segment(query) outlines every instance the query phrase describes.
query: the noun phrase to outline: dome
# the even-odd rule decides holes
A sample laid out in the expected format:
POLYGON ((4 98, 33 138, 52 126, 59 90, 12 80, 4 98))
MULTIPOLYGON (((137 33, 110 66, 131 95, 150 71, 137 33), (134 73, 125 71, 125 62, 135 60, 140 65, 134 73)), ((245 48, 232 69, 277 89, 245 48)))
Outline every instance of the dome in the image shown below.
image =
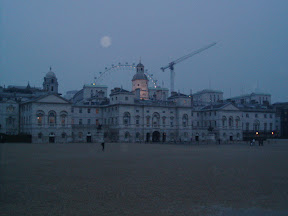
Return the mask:
POLYGON ((139 63, 138 63, 137 67, 144 67, 144 66, 141 62, 139 63))
POLYGON ((137 80, 148 80, 147 76, 143 73, 136 73, 133 77, 132 81, 137 80))
POLYGON ((50 71, 46 74, 46 78, 51 78, 55 77, 56 79, 56 76, 54 72, 50 71))

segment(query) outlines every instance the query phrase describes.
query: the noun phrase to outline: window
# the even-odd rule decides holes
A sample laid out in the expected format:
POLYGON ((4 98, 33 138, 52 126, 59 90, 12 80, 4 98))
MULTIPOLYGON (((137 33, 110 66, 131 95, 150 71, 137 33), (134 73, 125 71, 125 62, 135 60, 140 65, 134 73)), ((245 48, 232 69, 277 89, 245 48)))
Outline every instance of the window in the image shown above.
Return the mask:
POLYGON ((66 138, 66 133, 63 132, 61 135, 61 136, 63 139, 66 138))
POLYGON ((146 124, 148 128, 150 125, 150 116, 147 116, 146 119, 146 124))
POLYGON ((37 122, 38 126, 42 126, 43 120, 44 112, 41 111, 37 113, 37 122))
POLYGON ((186 127, 188 122, 188 115, 186 114, 184 114, 182 118, 182 123, 183 127, 186 127))
POLYGON ((56 113, 54 111, 50 111, 48 115, 48 122, 50 127, 54 127, 56 123, 56 113))
POLYGON ((267 131, 267 123, 264 123, 264 131, 267 131))
POLYGON ((264 118, 267 118, 267 114, 264 114, 264 118))
POLYGON ((174 117, 170 117, 170 126, 173 127, 174 125, 174 117))
POLYGON ((272 129, 273 123, 270 123, 270 131, 272 131, 272 129))
POLYGON ((249 131, 249 123, 247 121, 246 126, 246 131, 249 131))
POLYGON ((125 97, 125 100, 128 101, 128 97, 125 97))
POLYGON ((270 114, 270 118, 272 118, 272 114, 270 114))
POLYGON ((72 107, 71 109, 71 113, 74 113, 74 108, 72 107))
POLYGON ((42 133, 38 133, 38 139, 42 139, 42 135, 43 137, 42 133))
POLYGON ((258 131, 260 128, 260 122, 258 120, 254 122, 253 127, 254 131, 258 131))
POLYGON ((222 126, 225 127, 227 126, 227 120, 226 116, 223 116, 222 119, 222 126))
POLYGON ((79 113, 82 113, 82 108, 79 108, 79 113))
POLYGON ((139 126, 140 120, 140 116, 136 116, 136 126, 139 126))
POLYGON ((100 113, 99 112, 99 109, 96 109, 96 114, 100 113))
POLYGON ((91 119, 88 119, 87 122, 88 125, 92 124, 91 123, 91 119))
POLYGON ((259 117, 258 116, 258 114, 255 114, 255 118, 259 117))
POLYGON ((166 124, 166 117, 164 117, 166 116, 162 117, 162 124, 164 128, 166 124))
POLYGON ((230 116, 229 119, 229 127, 233 127, 233 117, 230 116))
POLYGON ((136 110, 136 113, 139 113, 139 110, 136 110))
POLYGON ((146 113, 149 113, 151 111, 147 110, 146 113))
POLYGON ((79 119, 79 125, 82 125, 83 124, 82 119, 79 119))
POLYGON ((239 126, 240 121, 240 117, 238 116, 237 116, 235 121, 236 125, 236 128, 240 127, 239 126))
POLYGON ((61 121, 61 125, 63 128, 66 124, 66 121, 68 113, 65 111, 61 111, 60 116, 61 121))
POLYGON ((89 109, 88 107, 87 112, 90 113, 91 111, 90 107, 89 109))
POLYGON ((249 114, 247 112, 246 117, 247 118, 249 118, 249 114))
POLYGON ((160 121, 160 117, 159 113, 154 113, 152 119, 153 128, 154 127, 159 127, 160 121))
POLYGON ((128 126, 130 123, 130 113, 129 112, 125 112, 123 118, 123 122, 125 126, 128 126))

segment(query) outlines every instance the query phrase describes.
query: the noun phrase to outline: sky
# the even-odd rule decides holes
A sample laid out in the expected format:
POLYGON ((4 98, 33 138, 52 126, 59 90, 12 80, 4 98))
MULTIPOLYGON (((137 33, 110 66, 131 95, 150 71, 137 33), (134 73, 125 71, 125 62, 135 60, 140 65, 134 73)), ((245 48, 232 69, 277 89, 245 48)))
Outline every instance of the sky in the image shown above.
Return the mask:
MULTIPOLYGON (((108 68, 119 63, 137 64, 140 60, 162 87, 170 88, 170 70, 163 72, 159 69, 170 62, 216 41, 216 45, 180 63, 175 65, 175 90, 185 93, 195 92, 208 88, 223 91, 226 98, 258 91, 272 94, 272 102, 288 102, 288 62, 287 58, 288 44, 288 1, 284 0, 241 0, 236 1, 226 0, 185 0, 181 1, 163 0, 128 1, 72 0, 12 0, 0 0, 0 86, 17 85, 27 85, 28 81, 31 86, 41 87, 45 75, 51 66, 58 79, 60 93, 64 94, 70 90, 80 90, 84 84, 94 83, 94 77, 108 68)), ((132 90, 131 79, 135 71, 119 69, 106 73, 104 78, 97 83, 111 87, 121 87, 132 90)))

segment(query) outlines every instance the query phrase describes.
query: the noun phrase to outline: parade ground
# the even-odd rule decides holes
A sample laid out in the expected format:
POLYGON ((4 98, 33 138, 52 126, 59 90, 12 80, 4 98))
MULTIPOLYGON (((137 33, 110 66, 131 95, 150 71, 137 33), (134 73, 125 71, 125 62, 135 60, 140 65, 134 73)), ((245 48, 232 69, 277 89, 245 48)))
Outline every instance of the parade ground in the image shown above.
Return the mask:
POLYGON ((100 143, 70 144, 44 144, 4 143, 0 144, 0 215, 27 216, 41 215, 48 216, 63 215, 72 216, 77 215, 81 216, 86 215, 96 216, 109 215, 153 215, 158 216, 177 215, 222 216, 235 215, 288 216, 288 141, 270 141, 261 146, 251 146, 247 143, 229 144, 205 144, 201 145, 185 144, 148 144, 106 143, 103 152, 100 143))

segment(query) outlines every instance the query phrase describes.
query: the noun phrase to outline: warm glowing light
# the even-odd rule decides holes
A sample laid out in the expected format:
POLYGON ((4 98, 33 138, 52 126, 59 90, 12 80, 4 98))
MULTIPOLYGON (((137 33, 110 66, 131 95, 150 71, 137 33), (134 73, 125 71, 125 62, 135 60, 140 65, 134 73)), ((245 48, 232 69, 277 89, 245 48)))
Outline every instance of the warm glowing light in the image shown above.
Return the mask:
POLYGON ((260 132, 256 132, 256 135, 260 134, 258 133, 260 132))
POLYGON ((272 130, 272 135, 274 135, 274 132, 272 130))

